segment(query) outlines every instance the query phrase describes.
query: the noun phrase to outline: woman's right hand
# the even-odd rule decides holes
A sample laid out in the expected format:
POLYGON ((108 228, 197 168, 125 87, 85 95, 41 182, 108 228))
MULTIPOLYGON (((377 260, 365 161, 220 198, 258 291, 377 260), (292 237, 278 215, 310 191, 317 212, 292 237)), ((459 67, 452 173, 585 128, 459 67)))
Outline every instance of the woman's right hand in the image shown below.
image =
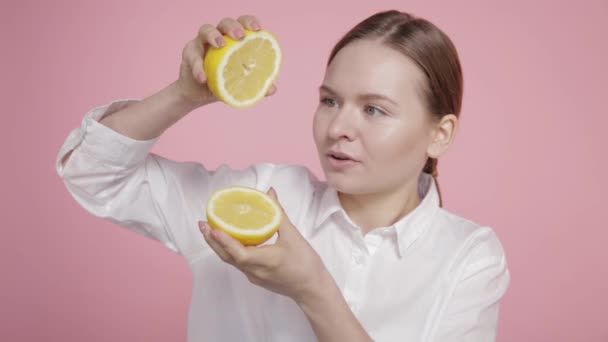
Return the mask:
MULTIPOLYGON (((217 99, 212 93, 207 85, 207 80, 203 66, 203 59, 210 46, 218 48, 225 45, 225 41, 222 35, 227 35, 236 40, 242 39, 245 34, 244 29, 255 31, 262 29, 260 22, 255 16, 244 15, 235 20, 232 18, 225 18, 221 20, 217 27, 207 24, 202 25, 199 30, 196 37, 187 43, 183 49, 179 77, 176 83, 181 94, 188 100, 198 105, 203 105, 217 101, 217 99)), ((268 95, 273 95, 276 91, 276 87, 273 85, 269 91, 268 95)))

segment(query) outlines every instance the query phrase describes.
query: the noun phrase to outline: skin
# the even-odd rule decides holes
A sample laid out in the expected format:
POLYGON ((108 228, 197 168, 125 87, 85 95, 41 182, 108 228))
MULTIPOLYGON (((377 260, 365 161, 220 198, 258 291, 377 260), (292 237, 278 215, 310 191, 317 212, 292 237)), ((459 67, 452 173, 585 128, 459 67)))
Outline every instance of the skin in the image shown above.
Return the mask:
MULTIPOLYGON (((348 215, 366 233, 374 228, 390 225, 416 207, 420 201, 416 191, 417 179, 428 156, 437 158, 445 152, 452 141, 458 123, 455 115, 447 115, 436 121, 426 110, 422 94, 423 78, 421 72, 412 61, 377 41, 366 40, 351 43, 340 51, 327 69, 320 92, 320 99, 313 123, 313 132, 321 163, 329 184, 337 189, 341 203, 348 215), (337 170, 331 167, 327 155, 332 150, 349 154, 358 161, 349 169, 337 170)), ((305 314, 319 341, 370 341, 371 339, 349 308, 340 291, 318 255, 284 214, 276 244, 258 247, 246 247, 223 232, 210 229, 205 222, 199 222, 199 227, 205 240, 223 261, 232 265, 244 273, 252 283, 293 299, 305 314)), ((217 101, 207 87, 202 65, 206 49, 223 45, 223 33, 239 40, 243 35, 243 29, 258 30, 262 28, 261 22, 253 16, 242 16, 237 19, 225 18, 217 26, 203 25, 195 37, 184 46, 178 79, 158 92, 103 118, 101 123, 122 134, 137 140, 154 139, 193 110, 217 101)), ((269 193, 280 203, 273 189, 269 193)), ((274 86, 267 95, 277 92, 274 86)))
MULTIPOLYGON (((417 190, 417 180, 428 156, 439 157, 447 148, 453 138, 457 122, 456 116, 448 115, 439 120, 435 119, 427 112, 422 90, 424 75, 415 63, 400 53, 376 41, 363 40, 349 44, 340 51, 328 67, 320 89, 319 104, 313 121, 313 134, 327 182, 338 190, 340 201, 346 212, 366 233, 374 228, 392 224, 417 206, 420 201, 417 190), (357 161, 347 169, 333 168, 328 156, 336 151, 346 153, 357 161)), ((246 274, 252 283, 292 298, 302 308, 320 341, 367 341, 371 339, 348 307, 341 293, 316 253, 285 215, 276 244, 259 248, 243 246, 222 232, 210 230, 205 224, 201 224, 202 231, 209 244, 224 261, 232 264, 246 274)))
POLYGON ((417 190, 418 178, 428 156, 438 158, 447 148, 453 137, 458 118, 454 115, 448 115, 438 121, 427 111, 423 96, 424 74, 412 60, 377 40, 364 39, 350 43, 338 52, 328 67, 320 91, 320 100, 314 119, 313 132, 321 163, 328 183, 337 189, 342 206, 353 221, 366 233, 375 228, 391 225, 418 205, 420 201, 417 190), (329 154, 333 151, 345 152, 357 161, 347 169, 336 169, 331 166, 329 154))

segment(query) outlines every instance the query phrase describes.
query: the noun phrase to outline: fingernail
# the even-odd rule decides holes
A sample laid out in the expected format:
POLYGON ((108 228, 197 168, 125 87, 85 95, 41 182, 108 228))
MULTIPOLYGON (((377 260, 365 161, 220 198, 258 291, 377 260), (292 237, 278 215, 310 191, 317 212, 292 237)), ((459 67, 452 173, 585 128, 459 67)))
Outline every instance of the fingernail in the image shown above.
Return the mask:
POLYGON ((223 37, 216 37, 215 41, 219 48, 220 47, 221 47, 225 45, 225 41, 223 37))
POLYGON ((205 224, 201 222, 199 222, 199 227, 202 232, 205 233, 207 232, 207 228, 205 224))
POLYGON ((245 35, 245 33, 240 29, 238 29, 234 31, 234 34, 236 38, 240 39, 244 37, 245 35))
POLYGON ((260 29, 260 25, 257 23, 255 22, 251 24, 251 28, 254 30, 258 30, 260 29))

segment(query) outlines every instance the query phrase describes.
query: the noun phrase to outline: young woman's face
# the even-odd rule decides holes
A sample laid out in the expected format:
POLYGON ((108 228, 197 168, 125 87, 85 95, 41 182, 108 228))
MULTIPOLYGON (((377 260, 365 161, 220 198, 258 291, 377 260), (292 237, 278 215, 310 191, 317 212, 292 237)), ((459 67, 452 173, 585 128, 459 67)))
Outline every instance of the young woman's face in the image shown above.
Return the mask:
POLYGON ((427 160, 427 149, 431 141, 433 121, 426 110, 422 95, 423 73, 414 62, 397 51, 370 39, 351 42, 339 51, 327 69, 320 91, 320 101, 314 118, 313 131, 322 167, 328 183, 345 193, 358 194, 391 191, 416 178, 427 160))

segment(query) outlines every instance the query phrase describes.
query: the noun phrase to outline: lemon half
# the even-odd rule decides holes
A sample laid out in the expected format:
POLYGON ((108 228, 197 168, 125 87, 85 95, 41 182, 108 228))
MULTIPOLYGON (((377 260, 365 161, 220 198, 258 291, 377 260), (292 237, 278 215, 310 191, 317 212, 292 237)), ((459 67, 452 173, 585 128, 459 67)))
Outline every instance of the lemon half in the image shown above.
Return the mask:
POLYGON ((214 192, 210 197, 208 201, 206 210, 208 223, 211 228, 221 230, 238 240, 245 245, 258 245, 266 241, 273 236, 278 229, 281 222, 282 215, 282 211, 277 202, 264 192, 251 188, 239 186, 231 186, 214 192))
POLYGON ((282 63, 282 51, 276 37, 266 30, 256 31, 245 30, 245 37, 240 40, 234 40, 228 36, 224 36, 226 43, 222 48, 210 48, 204 60, 204 66, 209 88, 216 97, 227 104, 236 108, 244 108, 252 106, 264 98, 277 77, 282 63))

